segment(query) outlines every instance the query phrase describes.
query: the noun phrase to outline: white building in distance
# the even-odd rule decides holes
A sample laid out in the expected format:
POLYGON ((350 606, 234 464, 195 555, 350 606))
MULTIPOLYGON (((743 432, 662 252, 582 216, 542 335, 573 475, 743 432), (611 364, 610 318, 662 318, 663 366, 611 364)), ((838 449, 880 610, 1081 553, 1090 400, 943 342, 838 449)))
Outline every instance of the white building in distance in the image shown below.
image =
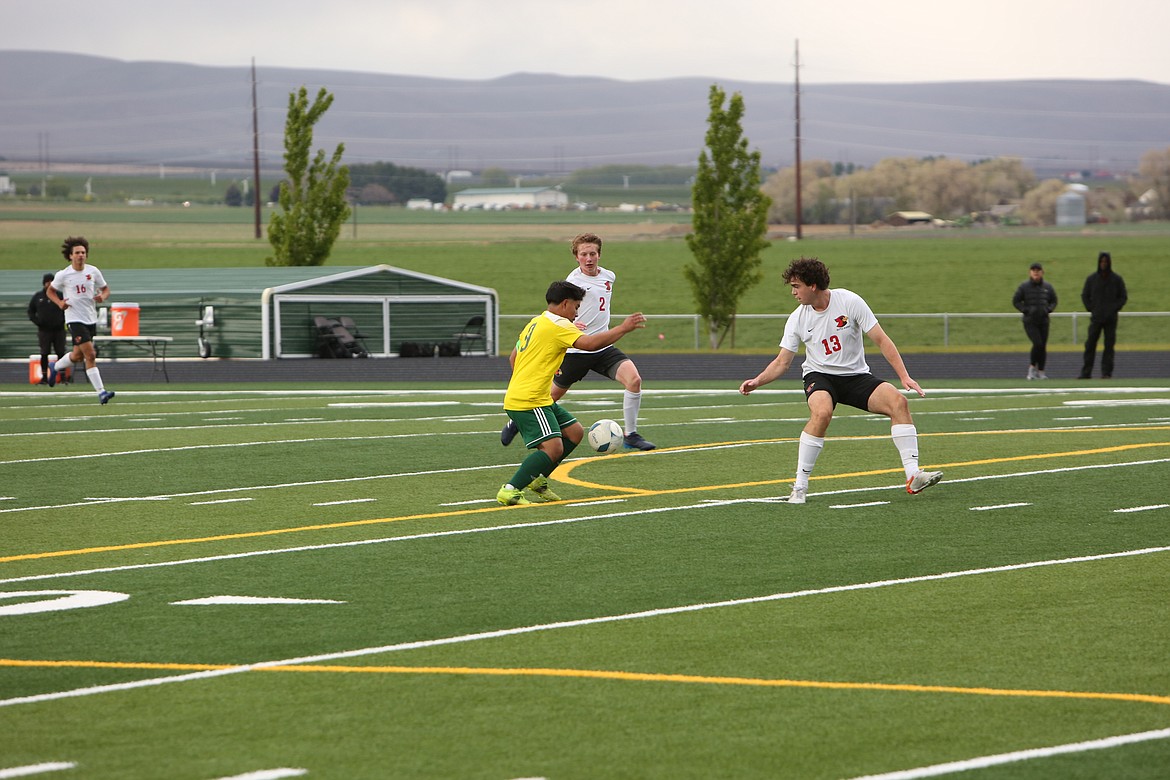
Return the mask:
POLYGON ((563 209, 568 207, 568 195, 556 187, 517 187, 515 188, 476 188, 463 190, 454 194, 452 208, 456 210, 480 209, 491 210, 530 209, 563 209))

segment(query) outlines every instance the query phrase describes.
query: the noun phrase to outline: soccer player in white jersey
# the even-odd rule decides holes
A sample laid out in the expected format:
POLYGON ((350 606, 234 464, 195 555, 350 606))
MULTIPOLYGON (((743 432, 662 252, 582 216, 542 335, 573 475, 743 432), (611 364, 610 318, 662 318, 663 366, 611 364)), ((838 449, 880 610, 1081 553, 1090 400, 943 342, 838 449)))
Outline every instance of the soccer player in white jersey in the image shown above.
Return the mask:
MULTIPOLYGON (((641 377, 634 362, 615 345, 596 350, 569 349, 553 379, 551 393, 554 402, 562 398, 572 385, 584 378, 592 370, 624 385, 623 401, 624 449, 653 450, 656 446, 637 433, 637 422, 641 400, 641 377)), ((592 232, 575 236, 571 244, 571 252, 579 265, 565 279, 586 291, 577 318, 577 326, 589 336, 609 330, 615 274, 599 265, 603 240, 592 232)), ((519 431, 511 419, 501 431, 501 443, 507 447, 519 431)))
POLYGON ((745 395, 783 376, 803 343, 805 347, 805 360, 802 366, 805 394, 811 416, 799 439, 797 475, 787 503, 805 504, 811 472, 824 445, 826 433, 838 402, 891 418, 891 435, 905 470, 907 493, 916 494, 942 480, 940 471, 923 471, 918 464, 917 434, 905 396, 892 385, 872 375, 864 357, 863 333, 878 347, 905 389, 924 397, 925 391, 910 377, 895 344, 885 333, 863 298, 846 289, 829 289, 829 269, 816 258, 801 258, 790 263, 783 276, 799 306, 787 319, 778 356, 757 376, 742 383, 739 391, 745 395))
POLYGON ((85 237, 67 237, 62 246, 62 254, 70 263, 69 267, 57 272, 47 290, 48 297, 65 312, 66 326, 71 336, 73 347, 72 351, 49 366, 47 385, 55 386, 58 373, 84 361, 87 377, 98 395, 99 403, 105 405, 116 393, 105 389, 96 361, 93 338, 96 334, 97 304, 109 299, 110 291, 102 273, 97 267, 87 263, 89 244, 85 237))

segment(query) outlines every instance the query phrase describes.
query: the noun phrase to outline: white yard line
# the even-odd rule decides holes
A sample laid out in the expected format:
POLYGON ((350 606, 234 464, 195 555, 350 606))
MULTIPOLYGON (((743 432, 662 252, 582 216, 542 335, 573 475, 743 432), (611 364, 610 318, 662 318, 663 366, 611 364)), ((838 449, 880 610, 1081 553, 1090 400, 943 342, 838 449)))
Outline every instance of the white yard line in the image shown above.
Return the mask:
POLYGON ((1170 728, 1048 747, 1018 751, 881 774, 856 777, 851 780, 917 780, 1022 761, 1118 747, 1143 742, 1170 738, 1170 728))
POLYGON ((28 765, 20 767, 4 768, 0 769, 0 780, 7 780, 10 778, 21 778, 51 772, 75 768, 77 764, 70 762, 50 762, 34 765, 28 765))

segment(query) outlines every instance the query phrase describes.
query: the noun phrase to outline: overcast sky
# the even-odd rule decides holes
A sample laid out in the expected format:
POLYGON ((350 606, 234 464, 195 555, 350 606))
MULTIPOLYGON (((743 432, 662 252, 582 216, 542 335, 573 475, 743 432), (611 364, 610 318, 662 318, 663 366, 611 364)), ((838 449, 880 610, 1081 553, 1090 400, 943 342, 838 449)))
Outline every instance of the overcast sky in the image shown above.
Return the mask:
POLYGON ((237 66, 302 67, 467 79, 487 79, 518 72, 641 80, 688 76, 767 82, 792 81, 795 41, 800 43, 801 78, 804 83, 892 82, 1069 78, 1134 79, 1170 84, 1170 3, 1165 0, 1119 0, 1109 3, 1086 3, 1079 0, 983 0, 979 2, 883 3, 872 0, 403 0, 202 0, 196 3, 174 3, 169 0, 38 0, 23 2, 8 1, 0 15, 0 49, 67 51, 130 60, 155 60, 217 66, 237 66))

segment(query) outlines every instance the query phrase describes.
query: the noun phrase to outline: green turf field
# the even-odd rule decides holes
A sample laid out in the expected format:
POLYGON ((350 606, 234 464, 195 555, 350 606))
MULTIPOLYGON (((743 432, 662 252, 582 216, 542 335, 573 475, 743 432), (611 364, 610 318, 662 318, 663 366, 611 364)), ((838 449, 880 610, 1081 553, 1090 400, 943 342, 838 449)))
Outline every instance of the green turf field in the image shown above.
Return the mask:
MULTIPOLYGON (((774 778, 1164 778, 1170 762, 1170 388, 1164 381, 1105 385, 934 382, 926 399, 912 400, 923 466, 946 472, 939 486, 910 497, 885 419, 841 409, 802 507, 785 505, 806 408, 796 382, 779 382, 744 398, 725 385, 659 382, 644 398, 640 431, 660 446, 655 452, 596 457, 579 450, 553 477, 562 503, 504 508, 492 500, 522 455, 499 444, 501 387, 474 386, 119 386, 115 402, 99 408, 85 388, 0 387, 0 777, 169 778, 774 778)), ((583 421, 621 417, 621 391, 576 389, 564 402, 583 421)))

